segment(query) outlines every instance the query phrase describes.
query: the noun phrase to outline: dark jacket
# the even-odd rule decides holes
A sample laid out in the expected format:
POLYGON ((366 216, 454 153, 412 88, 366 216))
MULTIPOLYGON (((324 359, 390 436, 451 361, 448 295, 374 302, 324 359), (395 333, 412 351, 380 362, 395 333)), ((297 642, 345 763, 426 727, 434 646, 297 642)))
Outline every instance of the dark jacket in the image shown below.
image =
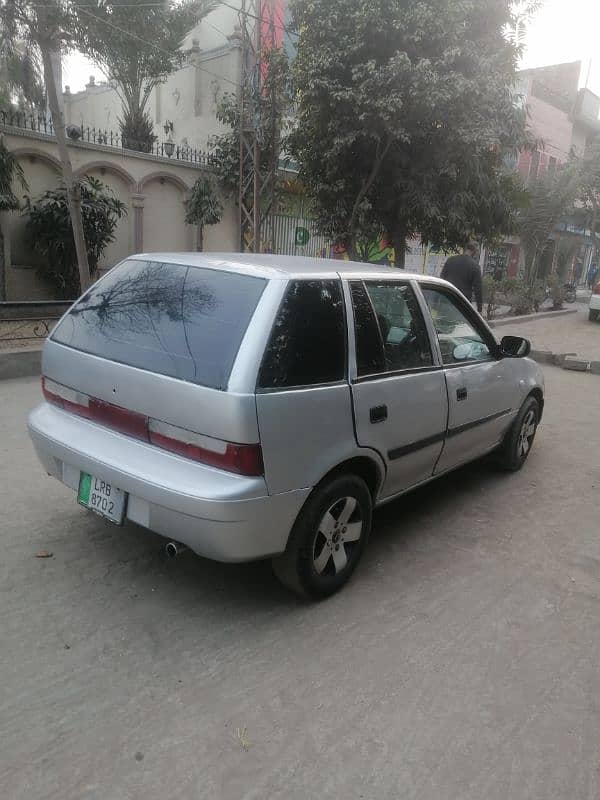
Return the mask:
POLYGON ((477 263, 474 259, 467 255, 463 254, 450 257, 445 263, 440 276, 451 283, 464 294, 469 302, 475 297, 478 309, 481 313, 482 307, 482 283, 481 272, 477 263))

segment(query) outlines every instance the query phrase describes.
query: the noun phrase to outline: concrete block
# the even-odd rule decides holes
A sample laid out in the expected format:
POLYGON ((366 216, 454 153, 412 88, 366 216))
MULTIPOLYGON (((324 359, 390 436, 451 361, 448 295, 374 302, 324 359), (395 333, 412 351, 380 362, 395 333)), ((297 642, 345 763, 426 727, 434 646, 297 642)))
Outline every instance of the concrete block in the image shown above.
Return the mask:
POLYGON ((591 361, 590 364, 590 369, 592 373, 593 374, 600 375, 600 361, 591 361))
POLYGON ((539 363, 554 364, 554 355, 551 351, 547 351, 537 350, 532 349, 530 353, 530 357, 539 363))
POLYGON ((558 366, 563 366, 566 358, 577 357, 577 353, 571 352, 567 353, 553 354, 553 363, 558 366))
POLYGON ((590 364, 589 360, 567 356, 564 360, 563 365, 563 369, 585 372, 589 369, 590 364))
POLYGON ((0 380, 5 379, 10 379, 23 377, 36 376, 41 374, 41 360, 42 352, 41 348, 25 348, 18 350, 4 351, 0 351, 0 380))

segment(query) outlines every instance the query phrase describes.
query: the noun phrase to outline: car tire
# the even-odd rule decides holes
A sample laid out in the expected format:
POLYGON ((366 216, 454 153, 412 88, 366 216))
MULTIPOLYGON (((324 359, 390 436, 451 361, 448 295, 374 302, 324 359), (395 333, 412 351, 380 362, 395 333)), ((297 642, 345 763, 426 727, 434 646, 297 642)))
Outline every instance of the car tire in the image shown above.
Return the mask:
POLYGON ((597 309, 590 309, 589 312, 589 320, 592 321, 597 321, 599 313, 597 309))
POLYGON ((362 556, 370 534, 372 518, 372 496, 364 480, 354 475, 341 475, 325 482, 315 489, 300 512, 292 529, 286 550, 282 555, 274 558, 272 563, 275 574, 284 585, 296 593, 312 600, 319 600, 334 594, 348 581, 362 556))
POLYGON ((525 401, 506 436, 505 440, 498 453, 498 460, 500 465, 504 470, 513 472, 521 469, 528 457, 532 447, 540 417, 540 405, 534 397, 530 396, 525 401))

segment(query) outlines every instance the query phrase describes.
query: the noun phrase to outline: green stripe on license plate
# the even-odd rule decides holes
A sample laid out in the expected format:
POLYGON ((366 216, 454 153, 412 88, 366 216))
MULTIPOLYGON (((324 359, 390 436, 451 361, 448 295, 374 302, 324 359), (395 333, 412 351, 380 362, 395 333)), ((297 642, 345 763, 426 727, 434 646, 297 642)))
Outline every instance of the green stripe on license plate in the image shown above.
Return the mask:
POLYGON ((82 472, 80 477, 79 492, 79 501, 85 504, 89 504, 89 500, 91 487, 91 483, 92 479, 90 474, 84 473, 82 472))

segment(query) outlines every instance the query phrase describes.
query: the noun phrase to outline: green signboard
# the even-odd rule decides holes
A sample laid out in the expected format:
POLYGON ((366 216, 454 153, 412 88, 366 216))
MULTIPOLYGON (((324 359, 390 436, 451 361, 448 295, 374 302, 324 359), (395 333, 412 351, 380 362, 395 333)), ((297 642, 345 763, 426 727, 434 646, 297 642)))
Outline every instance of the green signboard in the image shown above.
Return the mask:
POLYGON ((303 227, 296 227, 295 232, 295 242, 296 246, 305 246, 308 242, 310 238, 310 234, 307 228, 303 227))

